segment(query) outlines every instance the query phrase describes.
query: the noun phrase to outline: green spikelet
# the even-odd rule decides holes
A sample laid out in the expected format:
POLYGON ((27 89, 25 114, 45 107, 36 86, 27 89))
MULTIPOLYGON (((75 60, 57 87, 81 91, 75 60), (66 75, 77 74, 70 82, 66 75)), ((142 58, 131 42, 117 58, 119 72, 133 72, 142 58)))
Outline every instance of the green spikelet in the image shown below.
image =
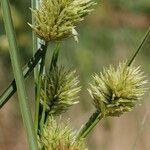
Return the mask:
POLYGON ((90 87, 89 92, 93 99, 95 107, 98 109, 103 116, 119 116, 125 112, 131 111, 133 108, 139 101, 144 94, 145 90, 147 89, 142 86, 147 82, 144 79, 143 72, 140 71, 140 67, 127 66, 125 62, 119 64, 118 68, 115 71, 115 68, 111 66, 107 69, 104 69, 103 72, 98 75, 97 74, 93 77, 94 79, 94 83, 89 85, 91 86, 90 87))
POLYGON ((68 122, 64 124, 59 122, 57 123, 54 119, 53 117, 49 116, 48 120, 46 125, 44 125, 42 134, 40 138, 39 139, 39 144, 40 150, 87 150, 85 146, 84 141, 82 139, 78 140, 76 140, 76 134, 78 134, 69 127, 68 122))
POLYGON ((78 77, 75 76, 76 71, 64 71, 66 70, 62 67, 58 68, 58 67, 54 68, 53 68, 49 75, 44 78, 43 81, 41 92, 41 104, 44 105, 44 96, 46 95, 46 111, 50 114, 54 114, 56 115, 61 113, 65 111, 71 106, 79 102, 75 100, 78 98, 77 94, 80 90, 80 87, 77 85, 79 84, 78 77), (45 92, 44 83, 46 83, 47 83, 45 92), (46 92, 46 94, 44 93, 46 92), (45 81, 46 79, 46 82, 45 81))
POLYGON ((40 7, 40 8, 35 10, 31 9, 35 22, 33 25, 29 24, 35 33, 42 39, 47 42, 52 41, 57 41, 72 35, 76 37, 77 35, 78 34, 74 35, 72 34, 76 33, 74 28, 76 23, 82 21, 86 15, 90 13, 93 9, 91 7, 96 3, 91 0, 42 0, 40 7))

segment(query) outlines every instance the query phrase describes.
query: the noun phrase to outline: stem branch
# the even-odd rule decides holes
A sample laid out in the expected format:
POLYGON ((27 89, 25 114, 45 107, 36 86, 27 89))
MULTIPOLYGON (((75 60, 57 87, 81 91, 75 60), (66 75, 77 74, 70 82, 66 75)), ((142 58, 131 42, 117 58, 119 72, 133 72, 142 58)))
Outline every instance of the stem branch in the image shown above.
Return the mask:
POLYGON ((149 27, 141 42, 140 44, 133 54, 132 54, 127 63, 127 66, 130 66, 134 60, 141 49, 143 45, 150 33, 150 27, 149 27))
POLYGON ((77 139, 80 138, 85 138, 90 132, 97 124, 103 117, 101 117, 103 116, 99 114, 101 113, 97 110, 96 110, 89 119, 87 123, 83 126, 79 132, 78 137, 77 135, 77 139))
POLYGON ((37 90, 36 94, 35 109, 35 120, 34 123, 35 131, 38 135, 39 122, 39 118, 40 114, 39 115, 40 103, 40 96, 41 86, 43 74, 44 67, 46 54, 47 48, 47 44, 46 42, 45 47, 46 47, 44 53, 44 54, 41 61, 40 66, 39 74, 38 77, 37 90))

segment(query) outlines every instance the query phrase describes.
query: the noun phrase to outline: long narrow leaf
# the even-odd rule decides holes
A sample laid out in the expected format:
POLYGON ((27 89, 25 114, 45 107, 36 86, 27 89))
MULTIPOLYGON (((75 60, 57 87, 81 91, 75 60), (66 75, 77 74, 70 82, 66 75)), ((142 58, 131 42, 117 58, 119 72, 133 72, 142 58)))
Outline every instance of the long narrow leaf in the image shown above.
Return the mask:
MULTIPOLYGON (((45 45, 41 45, 41 46, 35 54, 28 62, 26 66, 25 66, 23 70, 23 74, 24 78, 26 78, 34 68, 42 57, 44 53, 45 49, 45 45)), ((15 79, 14 79, 5 90, 1 95, 0 98, 0 108, 2 108, 5 103, 9 100, 16 91, 16 86, 15 79)))
POLYGON ((144 44, 150 33, 150 27, 149 27, 141 42, 138 47, 131 56, 128 60, 127 65, 130 66, 136 57, 138 53, 139 53, 141 49, 144 44))
POLYGON ((13 25, 12 20, 9 3, 8 0, 1 0, 2 8, 4 23, 8 40, 10 48, 9 47, 10 55, 13 69, 14 77, 15 75, 16 85, 17 89, 19 89, 17 95, 18 93, 18 96, 21 112, 24 124, 26 129, 29 146, 29 149, 32 150, 36 150, 38 149, 37 146, 36 138, 34 132, 32 119, 31 114, 27 100, 27 96, 24 83, 22 70, 21 68, 20 57, 17 44, 16 38, 13 25))
POLYGON ((40 68, 38 77, 37 90, 35 94, 36 94, 35 101, 35 111, 34 124, 35 132, 38 133, 39 121, 39 116, 40 102, 40 93, 42 81, 42 78, 44 71, 45 64, 46 52, 48 44, 49 43, 45 43, 45 48, 46 46, 44 53, 40 64, 40 68))
MULTIPOLYGON (((33 52, 33 56, 35 52, 36 54, 36 52, 38 48, 38 41, 37 37, 33 31, 32 32, 32 38, 33 52)), ((38 66, 34 68, 34 81, 36 82, 38 78, 38 66)), ((36 6, 37 0, 31 0, 31 5, 32 9, 36 9, 36 6)), ((32 24, 34 24, 34 19, 32 16, 32 24)))
POLYGON ((50 65, 49 71, 51 72, 52 68, 57 66, 57 63, 60 49, 60 43, 57 43, 56 48, 54 50, 52 58, 50 65))

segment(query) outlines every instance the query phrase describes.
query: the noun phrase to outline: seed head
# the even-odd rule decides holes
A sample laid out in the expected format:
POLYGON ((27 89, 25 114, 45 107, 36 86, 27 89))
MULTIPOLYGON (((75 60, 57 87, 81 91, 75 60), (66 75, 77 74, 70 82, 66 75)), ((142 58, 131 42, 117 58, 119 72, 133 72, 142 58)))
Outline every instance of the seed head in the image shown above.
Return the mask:
POLYGON ((58 67, 54 68, 53 68, 49 75, 44 78, 43 80, 41 92, 41 104, 45 104, 44 100, 46 95, 46 109, 49 114, 54 114, 56 115, 61 113, 65 111, 71 106, 79 102, 75 100, 78 98, 77 94, 80 90, 80 88, 78 85, 79 83, 78 78, 79 77, 75 76, 76 71, 67 71, 62 67, 58 68, 58 67), (45 87, 45 83, 46 84, 46 88, 43 87, 45 87), (46 92, 45 90, 46 89, 46 92))
MULTIPOLYGON (((52 41, 57 41, 62 40, 62 39, 74 34, 75 33, 76 33, 74 28, 76 23, 82 21, 86 15, 90 13, 93 9, 91 7, 96 3, 91 0, 42 0, 41 4, 39 8, 35 10, 31 9, 33 17, 35 21, 33 25, 29 24, 35 33, 42 39, 47 42, 52 41)), ((77 35, 78 34, 75 35, 75 39, 77 35)))
POLYGON ((91 86, 90 87, 89 92, 93 99, 95 107, 98 109, 103 116, 119 116, 125 112, 131 111, 135 105, 136 105, 143 95, 146 89, 142 86, 147 82, 144 79, 143 72, 140 71, 140 67, 127 66, 127 62, 124 62, 119 64, 118 68, 115 71, 115 68, 111 66, 107 69, 104 69, 103 72, 98 75, 97 74, 93 77, 94 79, 94 83, 89 85, 91 86))
POLYGON ((43 127, 43 131, 39 140, 40 149, 43 150, 43 149, 46 150, 87 150, 85 146, 84 141, 82 139, 76 140, 76 135, 77 133, 70 128, 68 124, 69 123, 64 124, 59 122, 57 123, 54 119, 53 117, 49 116, 47 124, 43 127))

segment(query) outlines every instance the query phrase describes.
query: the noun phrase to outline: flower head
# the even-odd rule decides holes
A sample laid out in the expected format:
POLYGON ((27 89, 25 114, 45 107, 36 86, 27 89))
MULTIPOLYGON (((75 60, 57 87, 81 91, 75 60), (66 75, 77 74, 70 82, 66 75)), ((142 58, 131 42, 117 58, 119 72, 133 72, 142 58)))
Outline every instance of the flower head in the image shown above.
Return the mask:
MULTIPOLYGON (((47 42, 50 41, 57 41, 67 37, 75 33, 76 33, 74 29, 76 23, 82 21, 86 15, 90 13, 93 9, 91 7, 96 4, 91 0, 42 0, 40 7, 40 8, 35 10, 31 9, 35 21, 33 25, 29 24, 36 34, 42 39, 47 42)), ((76 36, 78 35, 73 35, 76 36)))
POLYGON ((96 74, 94 77, 94 83, 90 84, 90 88, 89 91, 94 101, 94 104, 103 116, 119 116, 125 112, 131 111, 134 106, 136 105, 143 95, 146 89, 142 86, 147 82, 144 79, 143 72, 140 71, 140 67, 127 66, 126 62, 124 62, 119 64, 118 68, 115 71, 115 68, 111 66, 107 69, 102 70, 104 71, 98 75, 96 74))
POLYGON ((68 109, 68 108, 74 104, 78 103, 79 102, 75 100, 78 98, 77 94, 80 90, 80 87, 78 86, 79 80, 78 82, 78 77, 75 76, 76 71, 67 71, 62 67, 58 68, 59 67, 53 68, 49 75, 44 78, 43 80, 41 92, 41 104, 45 105, 45 95, 46 97, 46 111, 50 114, 56 114, 56 115, 61 113, 68 109), (46 87, 45 89, 45 85, 46 83, 46 87))
POLYGON ((49 150, 87 150, 84 143, 83 139, 76 140, 76 137, 77 133, 70 128, 68 124, 69 123, 64 124, 59 122, 57 123, 55 119, 54 121, 54 118, 50 116, 46 125, 44 125, 39 141, 40 149, 49 150))

